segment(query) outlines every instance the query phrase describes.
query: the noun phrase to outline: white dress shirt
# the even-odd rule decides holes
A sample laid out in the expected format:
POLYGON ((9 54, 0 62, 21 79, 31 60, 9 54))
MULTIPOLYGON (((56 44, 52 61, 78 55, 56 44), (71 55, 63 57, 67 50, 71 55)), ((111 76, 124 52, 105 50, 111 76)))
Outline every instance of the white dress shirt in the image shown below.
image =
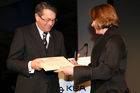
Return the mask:
MULTIPOLYGON (((31 61, 28 62, 28 67, 29 73, 34 73, 35 69, 31 68, 31 61)), ((36 22, 36 25, 39 32, 41 38, 43 41, 43 33, 44 33, 38 26, 36 22)), ((48 48, 50 36, 50 35, 49 31, 46 37, 46 39, 47 43, 46 48, 48 48)))

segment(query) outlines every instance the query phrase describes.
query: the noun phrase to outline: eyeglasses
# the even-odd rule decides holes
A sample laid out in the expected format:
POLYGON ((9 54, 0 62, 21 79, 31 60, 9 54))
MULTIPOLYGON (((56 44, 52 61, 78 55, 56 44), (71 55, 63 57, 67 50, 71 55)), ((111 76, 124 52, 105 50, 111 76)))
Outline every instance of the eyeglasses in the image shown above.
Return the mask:
POLYGON ((39 16, 42 20, 46 22, 51 22, 49 21, 53 22, 57 22, 59 20, 57 19, 52 19, 54 20, 47 18, 49 19, 44 19, 40 16, 39 16))

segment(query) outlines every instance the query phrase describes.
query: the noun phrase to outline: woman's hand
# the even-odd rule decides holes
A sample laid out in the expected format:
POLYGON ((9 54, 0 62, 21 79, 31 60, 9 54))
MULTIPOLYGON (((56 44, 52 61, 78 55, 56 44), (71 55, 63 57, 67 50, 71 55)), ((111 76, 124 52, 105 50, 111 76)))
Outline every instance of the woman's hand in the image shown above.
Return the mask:
POLYGON ((76 66, 77 64, 78 66, 78 62, 73 58, 74 59, 70 59, 69 62, 76 66))
POLYGON ((60 69, 53 72, 62 72, 66 75, 73 75, 73 67, 71 66, 62 66, 64 67, 60 67, 60 69))
MULTIPOLYGON (((78 63, 74 58, 69 60, 73 65, 77 66, 78 64, 78 63)), ((80 55, 78 52, 77 57, 78 57, 77 60, 80 56, 80 55)))

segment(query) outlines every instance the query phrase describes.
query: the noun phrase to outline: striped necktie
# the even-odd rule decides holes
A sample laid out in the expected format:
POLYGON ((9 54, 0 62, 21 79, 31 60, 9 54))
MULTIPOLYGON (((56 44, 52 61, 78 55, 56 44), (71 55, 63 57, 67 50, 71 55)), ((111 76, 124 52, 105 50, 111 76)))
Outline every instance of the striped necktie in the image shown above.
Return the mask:
POLYGON ((46 36, 47 38, 47 32, 44 32, 43 35, 43 41, 45 48, 47 44, 46 36))

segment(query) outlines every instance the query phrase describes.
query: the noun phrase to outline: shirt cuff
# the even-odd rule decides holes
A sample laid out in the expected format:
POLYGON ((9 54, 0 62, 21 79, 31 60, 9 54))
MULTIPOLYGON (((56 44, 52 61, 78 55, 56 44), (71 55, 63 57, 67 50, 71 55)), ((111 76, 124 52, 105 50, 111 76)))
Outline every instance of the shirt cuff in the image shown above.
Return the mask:
POLYGON ((28 67, 29 73, 34 73, 35 69, 32 69, 31 66, 31 61, 28 62, 28 67))

